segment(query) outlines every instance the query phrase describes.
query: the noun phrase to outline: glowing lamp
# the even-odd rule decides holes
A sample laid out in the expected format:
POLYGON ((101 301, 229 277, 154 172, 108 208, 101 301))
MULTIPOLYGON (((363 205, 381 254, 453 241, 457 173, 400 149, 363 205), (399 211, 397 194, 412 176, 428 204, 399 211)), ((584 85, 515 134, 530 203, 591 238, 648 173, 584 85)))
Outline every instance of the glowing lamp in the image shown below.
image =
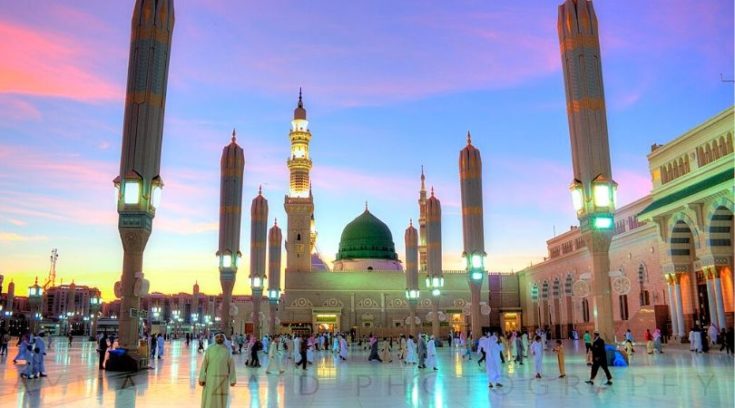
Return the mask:
POLYGON ((140 185, 140 181, 136 180, 125 180, 123 187, 124 204, 129 205, 139 204, 141 190, 140 185))
POLYGON ((593 218, 593 225, 595 229, 608 229, 612 228, 613 224, 613 217, 610 215, 601 215, 593 218))
POLYGON ((262 286, 262 278, 258 276, 255 276, 251 278, 251 287, 254 289, 260 289, 262 286))
POLYGON ((221 263, 223 268, 230 268, 232 265, 232 257, 230 254, 226 254, 221 256, 221 263))
POLYGON ((154 208, 158 208, 160 204, 162 191, 162 186, 158 185, 154 185, 152 189, 151 199, 151 203, 154 208))
POLYGON ((583 187, 580 182, 575 180, 575 182, 570 185, 570 190, 572 197, 572 201, 574 209, 578 212, 582 210, 584 206, 583 187))
POLYGON ((270 301, 278 301, 280 297, 280 291, 277 289, 272 289, 268 291, 268 297, 270 301))
POLYGON ((483 266, 483 260, 481 255, 479 254, 475 254, 471 256, 471 264, 473 268, 482 268, 483 266))
POLYGON ((471 279, 477 281, 478 281, 482 280, 483 276, 483 273, 481 272, 472 272, 471 275, 471 279))
POLYGON ((595 184, 593 188, 594 194, 594 201, 596 207, 609 207, 611 202, 611 187, 606 184, 595 184))
POLYGON ((435 296, 439 296, 441 292, 440 293, 440 289, 436 288, 432 290, 432 295, 435 296))

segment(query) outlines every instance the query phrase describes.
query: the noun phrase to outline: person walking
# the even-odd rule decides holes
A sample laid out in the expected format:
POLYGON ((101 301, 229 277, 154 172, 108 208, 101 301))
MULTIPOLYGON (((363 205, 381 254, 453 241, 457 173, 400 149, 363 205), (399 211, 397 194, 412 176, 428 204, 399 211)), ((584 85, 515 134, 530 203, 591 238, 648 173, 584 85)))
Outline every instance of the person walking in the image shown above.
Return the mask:
POLYGON ((339 355, 340 359, 344 361, 347 359, 348 353, 348 346, 347 341, 344 334, 340 336, 339 341, 339 355))
POLYGON ((656 328, 653 334, 653 342, 654 350, 660 354, 663 353, 662 348, 662 334, 660 330, 661 329, 656 328))
POLYGON ((556 342, 556 346, 552 350, 557 353, 557 359, 560 373, 559 378, 563 378, 566 376, 565 371, 565 361, 564 350, 563 345, 561 340, 557 339, 556 342))
POLYGON ((585 330, 585 332, 583 336, 583 340, 585 345, 586 353, 586 358, 587 364, 588 366, 592 366, 592 357, 591 350, 592 342, 592 338, 588 330, 585 330))
POLYGON ((647 354, 653 354, 654 352, 653 340, 653 336, 648 328, 644 334, 644 339, 646 342, 646 346, 647 354))
POLYGON ((163 357, 164 353, 164 336, 159 333, 157 337, 157 342, 156 346, 157 352, 157 358, 160 359, 163 357))
POLYGON ((473 342, 473 338, 471 332, 468 337, 467 336, 463 342, 464 352, 462 356, 463 360, 466 356, 468 359, 468 361, 471 361, 472 348, 473 342))
POLYGON ((379 346, 379 342, 377 338, 373 336, 371 336, 369 341, 370 347, 370 353, 368 359, 369 362, 374 361, 383 362, 383 361, 380 357, 378 352, 379 346))
POLYGON ((391 341, 387 338, 384 338, 382 343, 381 346, 381 353, 380 355, 382 362, 387 363, 392 363, 391 345, 391 341))
POLYGON ((404 361, 405 364, 417 364, 416 347, 416 343, 415 343, 413 335, 409 335, 408 339, 406 343, 406 357, 404 361))
POLYGON ((308 359, 307 361, 308 341, 305 339, 300 342, 300 364, 298 365, 301 365, 303 370, 307 370, 308 359))
POLYGON ((481 354, 482 356, 478 361, 478 366, 482 367, 482 362, 486 361, 488 345, 486 343, 488 342, 488 338, 486 333, 483 333, 478 343, 478 354, 481 354))
MULTIPOLYGON (((437 354, 435 342, 435 337, 432 335, 430 339, 426 345, 425 356, 425 361, 423 364, 424 369, 427 363, 432 366, 433 370, 436 371, 438 370, 437 366, 437 361, 436 356, 437 354)), ((423 342, 423 338, 421 341, 423 342)))
POLYGON ((105 357, 106 352, 108 347, 107 338, 107 334, 103 333, 98 341, 98 344, 97 351, 99 355, 99 370, 103 370, 104 369, 104 365, 103 365, 105 357))
POLYGON ((223 408, 228 406, 229 388, 236 384, 236 373, 234 360, 230 353, 224 346, 225 337, 222 333, 215 335, 215 344, 207 348, 204 357, 200 371, 198 381, 200 386, 203 386, 201 408, 223 408))
POLYGON ((539 379, 542 378, 543 354, 544 347, 543 349, 542 337, 537 334, 531 346, 531 353, 534 359, 534 366, 536 374, 535 373, 535 378, 539 379))
POLYGON ((417 347, 418 351, 418 368, 426 368, 427 350, 427 345, 424 334, 419 334, 417 347))
POLYGON ((503 346, 501 342, 499 342, 497 337, 494 334, 480 343, 480 348, 483 352, 484 356, 486 359, 486 373, 488 378, 489 388, 502 387, 500 382, 501 374, 501 356, 503 352, 503 346))
POLYGON ((0 334, 0 356, 7 356, 8 354, 8 345, 10 341, 10 337, 8 333, 3 330, 0 334))
POLYGON ((599 332, 595 331, 594 334, 594 341, 591 348, 593 359, 593 363, 589 380, 585 382, 591 385, 594 385, 594 380, 599 369, 602 368, 607 378, 605 385, 612 385, 612 377, 609 371, 608 366, 606 349, 604 340, 600 337, 599 332))
POLYGON ((71 348, 72 346, 73 340, 73 336, 71 330, 70 330, 68 334, 68 348, 71 348))
POLYGON ((18 342, 18 351, 16 355, 13 360, 13 363, 16 364, 18 360, 22 360, 28 363, 31 361, 31 356, 29 352, 30 340, 29 335, 21 335, 18 342))
POLYGON ((45 335, 45 331, 41 331, 38 336, 34 339, 33 350, 32 365, 33 363, 33 378, 43 377, 47 377, 45 370, 45 366, 46 346, 44 341, 45 335))
POLYGON ((285 372, 282 366, 282 359, 284 352, 284 343, 280 337, 275 337, 270 345, 268 352, 268 365, 266 369, 266 374, 270 374, 273 367, 277 368, 280 375, 285 372))

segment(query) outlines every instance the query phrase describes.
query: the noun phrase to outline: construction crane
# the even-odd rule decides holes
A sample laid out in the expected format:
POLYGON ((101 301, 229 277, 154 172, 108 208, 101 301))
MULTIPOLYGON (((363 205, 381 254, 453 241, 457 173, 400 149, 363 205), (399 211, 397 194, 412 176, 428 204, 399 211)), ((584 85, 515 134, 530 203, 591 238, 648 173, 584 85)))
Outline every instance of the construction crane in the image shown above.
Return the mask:
POLYGON ((48 277, 46 281, 43 286, 44 291, 50 287, 55 286, 56 274, 56 265, 58 258, 58 251, 55 247, 51 252, 50 259, 50 269, 48 277))

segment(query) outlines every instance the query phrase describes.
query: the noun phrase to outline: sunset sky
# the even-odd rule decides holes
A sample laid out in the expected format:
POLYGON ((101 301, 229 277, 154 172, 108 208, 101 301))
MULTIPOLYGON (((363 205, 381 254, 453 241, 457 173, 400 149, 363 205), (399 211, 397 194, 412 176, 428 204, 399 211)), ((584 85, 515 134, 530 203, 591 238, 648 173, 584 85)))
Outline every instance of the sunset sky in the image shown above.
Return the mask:
MULTIPOLYGON (((171 56, 161 169, 165 187, 145 256, 144 271, 155 292, 188 291, 197 279, 204 293, 220 292, 216 259, 219 194, 219 156, 234 127, 246 157, 241 251, 249 253, 249 207, 261 183, 270 206, 270 218, 285 226, 284 196, 287 190, 288 131, 299 88, 303 87, 312 133, 312 176, 319 249, 326 260, 333 261, 343 227, 363 211, 364 203, 391 228, 399 257, 404 257, 403 232, 411 218, 417 219, 420 165, 443 205, 444 269, 460 269, 462 252, 458 160, 468 128, 483 157, 486 249, 490 271, 515 271, 546 256, 545 240, 577 223, 567 188, 571 178, 571 156, 556 24, 558 1, 250 1, 178 0, 171 56)), ((118 173, 132 7, 135 1, 0 1, 0 272, 23 293, 36 275, 42 281, 48 273, 50 249, 59 248, 58 279, 100 287, 109 301, 123 261, 111 181, 118 173)), ((733 79, 733 2, 729 0, 597 0, 612 163, 621 206, 643 196, 651 189, 646 157, 652 143, 665 143, 733 104, 733 84, 720 79, 733 79)), ((234 293, 246 293, 247 270, 240 270, 234 293)))

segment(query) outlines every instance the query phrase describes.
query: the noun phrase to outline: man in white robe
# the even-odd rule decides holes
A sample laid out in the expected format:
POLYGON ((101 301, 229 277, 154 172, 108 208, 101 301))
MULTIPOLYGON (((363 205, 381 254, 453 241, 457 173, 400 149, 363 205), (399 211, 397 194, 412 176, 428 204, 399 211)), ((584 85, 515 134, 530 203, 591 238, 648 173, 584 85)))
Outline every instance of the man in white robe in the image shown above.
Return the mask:
POLYGON ((501 373, 501 354, 503 351, 503 344, 498 342, 498 339, 495 334, 486 339, 483 346, 486 354, 486 370, 489 384, 489 388, 498 387, 503 387, 500 383, 501 373))
POLYGON ((708 335, 712 345, 718 344, 717 342, 719 333, 719 329, 717 327, 713 322, 709 327, 708 330, 708 335))
POLYGON ((273 368, 276 368, 280 374, 285 372, 282 365, 282 360, 284 352, 284 343, 282 339, 278 337, 274 337, 270 345, 268 352, 268 365, 266 369, 266 374, 270 374, 273 368))
POLYGON ((436 366, 437 360, 437 353, 435 343, 435 337, 432 335, 427 345, 427 351, 426 349, 427 356, 426 363, 434 368, 432 370, 439 370, 436 366))
POLYGON ((224 346, 225 336, 219 333, 215 338, 215 344, 207 348, 201 367, 198 382, 203 387, 201 406, 203 408, 222 408, 228 406, 229 387, 235 385, 236 381, 236 373, 234 360, 230 353, 224 346))
POLYGON ((542 375, 543 351, 544 350, 541 337, 537 335, 534 341, 531 346, 531 353, 533 357, 536 375, 534 376, 539 379, 540 379, 542 375))
POLYGON ((300 352, 301 348, 301 343, 303 340, 300 336, 296 336, 293 340, 293 347, 292 354, 294 362, 297 366, 301 361, 301 356, 300 352))
POLYGON ((417 364, 416 344, 414 341, 412 334, 408 339, 406 343, 406 351, 407 349, 405 363, 408 364, 417 364))
POLYGON ((341 360, 345 360, 347 359, 348 351, 348 347, 346 339, 344 336, 340 336, 339 340, 339 344, 340 348, 339 355, 341 360))

